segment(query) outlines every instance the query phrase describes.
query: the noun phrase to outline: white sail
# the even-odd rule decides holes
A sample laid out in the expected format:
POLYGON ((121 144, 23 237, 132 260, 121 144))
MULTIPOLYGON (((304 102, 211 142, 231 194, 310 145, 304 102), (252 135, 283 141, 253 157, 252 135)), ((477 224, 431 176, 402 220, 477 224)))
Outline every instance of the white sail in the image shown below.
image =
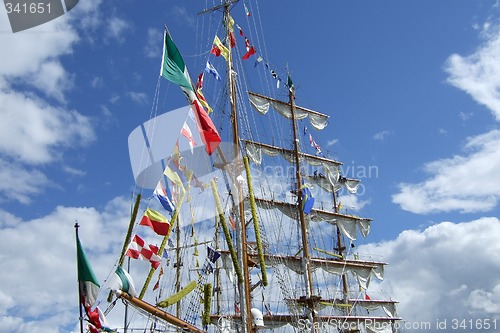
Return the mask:
MULTIPOLYGON (((262 153, 272 157, 280 155, 286 160, 291 163, 295 162, 294 161, 293 151, 289 149, 282 148, 266 144, 252 141, 248 140, 244 140, 247 154, 251 158, 253 162, 260 165, 262 162, 262 153)), ((304 161, 309 164, 315 166, 325 165, 329 167, 337 167, 343 163, 326 158, 304 153, 299 153, 299 159, 304 161)))
MULTIPOLYGON (((351 240, 356 240, 356 230, 359 230, 363 237, 367 237, 369 233, 371 219, 367 218, 363 218, 351 215, 341 214, 313 208, 311 212, 308 216, 308 219, 312 222, 327 222, 338 226, 343 234, 351 240)), ((298 207, 296 204, 264 199, 260 198, 256 198, 256 203, 260 208, 267 209, 277 209, 282 213, 292 219, 296 220, 298 217, 298 207)))
MULTIPOLYGON (((275 100, 265 96, 250 92, 248 93, 251 106, 256 110, 262 114, 266 114, 271 106, 280 114, 288 119, 292 119, 290 104, 281 101, 275 100)), ((297 120, 303 119, 308 117, 311 124, 315 129, 320 130, 324 129, 327 125, 329 116, 312 110, 307 109, 302 107, 296 106, 295 109, 295 116, 297 120)))

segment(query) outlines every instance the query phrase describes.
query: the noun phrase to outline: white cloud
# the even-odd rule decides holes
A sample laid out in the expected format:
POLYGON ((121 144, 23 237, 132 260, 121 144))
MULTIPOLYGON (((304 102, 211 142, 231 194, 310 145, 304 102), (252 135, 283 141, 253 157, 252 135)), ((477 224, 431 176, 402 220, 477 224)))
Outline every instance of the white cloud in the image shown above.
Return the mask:
POLYGON ((0 252, 2 256, 2 270, 9 273, 0 275, 0 283, 2 287, 0 294, 0 325, 5 331, 7 326, 10 332, 22 333, 26 332, 59 332, 68 331, 67 324, 72 329, 76 321, 77 305, 76 263, 75 234, 73 226, 76 219, 81 227, 79 231, 80 237, 92 267, 99 280, 103 281, 111 269, 121 248, 122 237, 107 237, 104 235, 124 235, 128 224, 129 202, 121 197, 108 203, 101 212, 93 208, 59 207, 46 216, 28 221, 23 221, 4 211, 0 211, 0 252), (6 217, 9 222, 4 222, 6 217))
POLYGON ((73 16, 78 22, 79 27, 84 30, 88 30, 93 31, 99 27, 102 23, 102 19, 100 7, 102 0, 94 0, 92 1, 80 1, 78 4, 71 12, 73 16))
MULTIPOLYGON (((392 197, 394 202, 400 205, 404 209, 415 213, 450 212, 448 211, 475 212, 488 211, 497 206, 500 192, 500 157, 498 153, 500 149, 500 131, 493 130, 489 132, 468 138, 463 154, 427 163, 424 167, 425 172, 429 175, 428 179, 416 184, 404 183, 399 184, 399 192, 392 197)), ((449 73, 448 82, 469 94, 474 100, 490 109, 496 120, 500 120, 500 27, 488 25, 484 33, 486 39, 483 45, 472 55, 465 57, 454 54, 448 59, 445 70, 449 73)), ((468 120, 472 114, 463 112, 459 114, 463 121, 468 120)))
POLYGON ((332 139, 334 140, 328 140, 327 143, 327 145, 325 146, 329 147, 335 144, 340 140, 336 139, 332 139))
MULTIPOLYGON (((93 126, 89 118, 76 111, 67 108, 66 93, 73 88, 74 74, 68 72, 62 61, 63 57, 72 53, 75 46, 80 40, 75 26, 82 17, 97 10, 100 1, 95 2, 78 5, 70 14, 23 32, 14 34, 8 33, 0 34, 0 44, 2 48, 0 55, 0 143, 0 152, 3 156, 0 162, 2 166, 0 191, 3 200, 14 200, 24 203, 29 203, 32 196, 42 193, 46 186, 54 186, 54 182, 44 174, 45 170, 37 169, 39 165, 58 162, 66 150, 88 144, 96 139, 93 126)), ((0 15, 0 30, 10 31, 7 15, 0 15)))
POLYGON ((83 170, 75 168, 68 166, 64 166, 63 169, 63 171, 69 174, 69 175, 81 177, 86 175, 88 173, 84 170, 83 170))
POLYGON ((172 11, 177 23, 185 25, 191 28, 195 28, 195 26, 196 26, 194 17, 188 13, 185 7, 174 6, 173 11, 172 11))
POLYGON ((375 140, 384 141, 385 138, 391 134, 392 134, 392 131, 388 130, 384 130, 384 131, 379 132, 375 134, 374 133, 373 139, 375 140))
MULTIPOLYGON (((2 45, 2 52, 0 52, 0 76, 5 78, 22 77, 28 75, 35 75, 43 63, 53 61, 54 59, 72 52, 72 47, 78 40, 78 36, 75 30, 64 20, 59 19, 47 23, 39 27, 30 29, 29 31, 14 34, 6 33, 0 34, 0 45, 2 45)), ((0 29, 3 31, 9 31, 10 27, 7 19, 7 15, 0 15, 0 29)))
POLYGON ((123 36, 127 31, 131 29, 130 23, 129 23, 118 17, 114 16, 109 19, 106 33, 106 37, 114 39, 121 43, 125 40, 124 36, 123 36))
POLYGON ((460 112, 459 114, 459 118, 464 122, 465 122, 470 119, 473 115, 473 113, 468 113, 460 112))
POLYGON ((148 30, 148 34, 146 44, 144 48, 144 51, 147 57, 152 58, 160 58, 162 50, 161 46, 163 43, 163 34, 161 30, 159 29, 149 28, 148 30))
MULTIPOLYGON (((0 80, 6 85, 13 82, 36 88, 42 93, 59 101, 64 101, 64 92, 71 88, 72 84, 71 75, 67 73, 57 58, 71 53, 73 45, 78 41, 78 36, 75 30, 68 24, 66 19, 52 21, 23 33, 9 34, 11 33, 0 34, 0 45, 2 45, 2 52, 0 52, 0 80)), ((0 15, 0 29, 8 30, 7 15, 0 15)))
POLYGON ((442 135, 446 135, 448 134, 448 130, 447 130, 443 128, 439 128, 438 130, 438 134, 442 135))
POLYGON ((497 121, 500 120, 500 26, 487 26, 487 30, 484 31, 485 43, 474 53, 465 57, 455 54, 448 58, 445 68, 449 75, 448 82, 453 85, 469 94, 474 100, 490 109, 497 121))
MULTIPOLYGON (((358 247, 359 252, 382 254, 389 264, 386 268, 385 280, 378 286, 371 284, 372 288, 391 289, 399 303, 398 312, 407 322, 431 322, 434 326, 437 320, 447 319, 449 325, 453 318, 464 319, 500 319, 500 244, 497 239, 500 232, 500 221, 496 218, 482 218, 474 221, 456 224, 448 222, 439 223, 422 231, 410 230, 404 231, 394 240, 377 244, 370 244, 358 247)), ((453 331, 448 324, 448 333, 453 331)))
POLYGON ((139 104, 147 104, 148 102, 148 97, 146 93, 141 92, 129 91, 127 94, 133 101, 139 104))
POLYGON ((67 148, 73 145, 87 144, 93 140, 95 135, 89 119, 74 111, 69 111, 49 105, 44 101, 33 95, 10 91, 0 91, 0 113, 2 120, 0 124, 0 151, 22 162, 33 164, 50 162, 58 158, 59 148, 63 147, 67 148))
POLYGON ((30 197, 41 193, 45 187, 52 185, 51 181, 47 177, 47 176, 40 171, 26 168, 24 166, 17 163, 11 163, 0 158, 0 195, 8 200, 14 200, 24 204, 29 204, 31 201, 30 197))
POLYGON ((116 94, 115 94, 110 98, 109 102, 113 104, 117 103, 120 99, 120 96, 116 94))
POLYGON ((496 206, 500 197, 500 154, 500 130, 495 130, 475 137, 469 138, 465 148, 469 155, 457 156, 428 163, 424 167, 425 172, 430 175, 429 179, 420 183, 414 184, 403 183, 399 185, 399 193, 392 196, 393 202, 400 205, 402 209, 421 214, 437 212, 447 212, 451 211, 472 212, 488 211, 496 206))
POLYGON ((104 84, 104 80, 103 77, 97 76, 93 78, 90 83, 93 88, 102 88, 104 84))
POLYGON ((365 206, 371 203, 371 199, 363 200, 361 200, 360 196, 353 194, 346 194, 341 196, 340 196, 338 200, 342 203, 342 212, 344 212, 348 214, 354 214, 354 212, 362 210, 365 206))
POLYGON ((52 97, 61 102, 65 102, 64 93, 66 90, 70 90, 73 86, 73 78, 65 70, 59 61, 48 61, 40 65, 40 67, 35 75, 30 75, 32 84, 38 89, 44 93, 49 97, 52 97))
POLYGON ((500 298, 500 283, 492 289, 492 292, 489 292, 482 289, 478 289, 471 292, 467 300, 467 305, 469 305, 473 310, 485 313, 490 315, 493 314, 497 315, 500 314, 500 304, 498 301, 500 298))

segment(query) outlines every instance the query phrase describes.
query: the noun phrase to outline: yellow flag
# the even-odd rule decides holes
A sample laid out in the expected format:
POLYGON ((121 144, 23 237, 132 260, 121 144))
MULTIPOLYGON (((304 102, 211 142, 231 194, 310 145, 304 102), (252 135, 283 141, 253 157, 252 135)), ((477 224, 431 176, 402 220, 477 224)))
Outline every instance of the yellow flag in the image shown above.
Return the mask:
POLYGON ((213 44, 220 50, 220 54, 226 59, 227 62, 229 55, 229 51, 225 46, 220 40, 216 34, 213 44))
POLYGON ((234 24, 234 20, 230 15, 229 18, 229 29, 231 33, 234 29, 233 30, 234 24))
POLYGON ((164 174, 167 178, 168 178, 178 186, 184 191, 185 191, 182 181, 178 174, 167 166, 165 169, 164 174))
POLYGON ((201 88, 199 88, 196 90, 198 98, 201 104, 206 108, 208 113, 214 112, 213 111, 213 110, 209 105, 204 96, 201 90, 201 88))

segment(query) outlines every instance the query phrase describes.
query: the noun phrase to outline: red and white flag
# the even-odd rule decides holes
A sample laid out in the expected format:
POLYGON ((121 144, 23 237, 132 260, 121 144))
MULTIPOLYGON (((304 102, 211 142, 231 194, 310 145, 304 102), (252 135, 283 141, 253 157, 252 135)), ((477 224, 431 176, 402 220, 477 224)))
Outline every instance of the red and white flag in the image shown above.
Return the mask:
POLYGON ((256 53, 256 51, 254 47, 250 45, 250 41, 245 36, 245 45, 247 52, 247 53, 241 58, 245 60, 247 59, 252 55, 256 53))
POLYGON ((137 235, 135 235, 127 250, 126 255, 132 258, 137 259, 141 259, 146 260, 150 262, 152 267, 155 269, 161 264, 161 259, 158 255, 158 249, 156 246, 150 245, 137 235))
POLYGON ((193 150, 196 145, 197 147, 197 145, 190 128, 186 122, 185 122, 182 129, 181 130, 181 134, 188 140, 191 153, 193 153, 193 150))
POLYGON ((202 72, 203 73, 199 74, 196 84, 196 89, 199 90, 197 89, 202 89, 203 85, 203 83, 204 73, 202 72))
POLYGON ((92 311, 90 306, 86 307, 86 311, 88 318, 88 323, 89 321, 88 327, 90 332, 92 333, 96 333, 104 331, 112 331, 112 330, 108 328, 108 324, 105 316, 99 308, 100 307, 97 307, 93 310, 92 311))

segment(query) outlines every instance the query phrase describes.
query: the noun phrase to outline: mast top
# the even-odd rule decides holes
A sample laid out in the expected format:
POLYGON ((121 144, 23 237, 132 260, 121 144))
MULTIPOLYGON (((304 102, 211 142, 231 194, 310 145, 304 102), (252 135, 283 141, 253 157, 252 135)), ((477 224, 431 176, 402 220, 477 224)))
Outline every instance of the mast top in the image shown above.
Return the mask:
POLYGON ((198 13, 198 15, 202 15, 206 13, 215 11, 220 9, 223 8, 231 6, 237 3, 240 0, 226 0, 225 2, 220 5, 210 8, 204 10, 198 13))

